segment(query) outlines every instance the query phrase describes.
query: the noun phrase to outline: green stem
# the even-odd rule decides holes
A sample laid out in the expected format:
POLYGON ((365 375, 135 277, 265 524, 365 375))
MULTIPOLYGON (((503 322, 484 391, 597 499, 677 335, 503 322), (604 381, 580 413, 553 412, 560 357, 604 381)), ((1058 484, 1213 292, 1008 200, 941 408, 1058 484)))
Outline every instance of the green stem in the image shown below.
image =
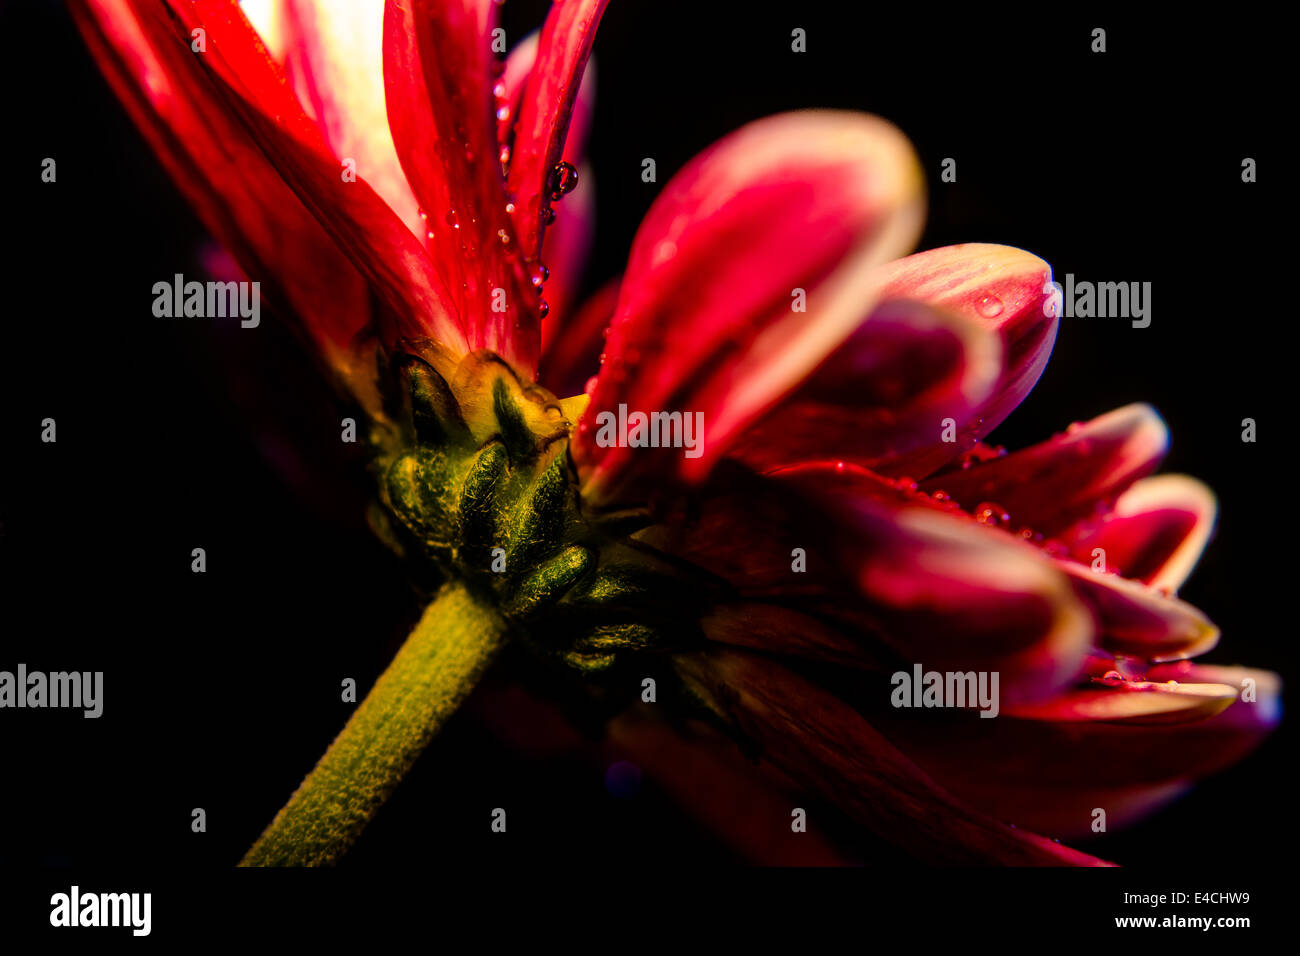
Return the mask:
POLYGON ((505 641, 506 622, 498 612, 474 596, 462 583, 449 583, 439 592, 395 657, 322 758, 242 860, 240 866, 310 866, 335 864, 348 850, 427 745, 472 690, 505 641))

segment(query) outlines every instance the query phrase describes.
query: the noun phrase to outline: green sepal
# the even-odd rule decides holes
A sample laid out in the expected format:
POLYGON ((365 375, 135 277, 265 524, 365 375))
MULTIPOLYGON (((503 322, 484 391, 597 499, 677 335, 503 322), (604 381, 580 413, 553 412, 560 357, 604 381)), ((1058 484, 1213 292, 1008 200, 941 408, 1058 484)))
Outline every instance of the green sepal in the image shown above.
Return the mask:
POLYGON ((399 370, 405 381, 409 397, 412 423, 415 439, 419 445, 437 447, 472 445, 472 437, 451 389, 444 378, 426 362, 416 356, 405 354, 399 357, 399 370))
POLYGON ((525 617, 554 603, 590 569, 594 562, 594 555, 589 549, 576 545, 566 549, 527 575, 516 585, 506 603, 505 610, 508 615, 515 618, 525 617))
POLYGON ((492 548, 498 547, 497 518, 501 508, 500 493, 505 487, 508 458, 506 447, 494 441, 480 451, 468 470, 460 489, 457 515, 461 563, 472 569, 490 570, 492 548))

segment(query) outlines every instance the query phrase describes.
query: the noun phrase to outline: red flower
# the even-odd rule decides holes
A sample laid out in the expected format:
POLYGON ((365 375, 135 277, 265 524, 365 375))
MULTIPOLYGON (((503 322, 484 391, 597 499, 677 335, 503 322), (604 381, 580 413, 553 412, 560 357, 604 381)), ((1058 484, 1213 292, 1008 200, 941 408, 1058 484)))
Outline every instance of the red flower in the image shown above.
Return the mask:
MULTIPOLYGON (((407 451, 412 428, 392 406, 387 374, 413 355, 428 372, 408 404, 429 406, 439 440, 481 456, 448 476, 472 485, 485 448, 500 442, 540 462, 527 481, 558 459, 577 492, 580 532, 559 530, 530 553, 540 569, 565 558, 564 590, 583 575, 620 573, 640 560, 674 568, 704 643, 667 646, 683 685, 798 782, 929 862, 1097 862, 999 819, 1066 836, 1088 834, 1100 808, 1114 827, 1246 753, 1278 719, 1278 681, 1268 673, 1184 663, 1215 644, 1219 632, 1197 609, 1175 598, 1215 522, 1211 493, 1188 477, 1151 477, 1168 443, 1163 422, 1146 405, 1123 408, 1011 455, 981 443, 1037 382, 1056 337, 1048 264, 1014 247, 966 244, 907 256, 924 218, 921 174, 907 139, 871 116, 822 111, 775 115, 730 134, 676 173, 639 227, 624 275, 577 311, 571 297, 589 233, 590 179, 579 163, 589 85, 580 83, 604 0, 556 2, 541 31, 498 64, 491 53, 497 8, 488 0, 282 0, 258 34, 233 0, 73 0, 83 33, 121 99, 210 228, 285 313, 295 315, 388 435, 379 441, 393 512, 452 575, 472 573, 465 518, 440 525, 419 489, 438 460, 407 451), (959 710, 930 721, 890 705, 888 674, 916 663, 937 671, 998 675, 1000 718, 959 710), (702 414, 697 452, 600 440, 600 423, 630 411, 702 414), (618 535, 605 529, 626 515, 642 519, 618 535)), ((566 660, 593 671, 670 628, 621 621, 599 626, 568 648, 566 660)), ((549 581, 512 581, 534 597, 503 599, 503 614, 523 619, 545 600, 581 604, 549 581)))

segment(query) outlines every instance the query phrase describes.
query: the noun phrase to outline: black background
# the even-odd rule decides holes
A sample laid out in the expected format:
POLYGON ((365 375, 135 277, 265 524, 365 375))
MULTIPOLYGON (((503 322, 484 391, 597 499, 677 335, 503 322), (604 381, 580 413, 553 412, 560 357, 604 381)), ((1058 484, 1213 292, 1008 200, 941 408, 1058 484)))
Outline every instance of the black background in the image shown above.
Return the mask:
MULTIPOLYGON (((231 866, 348 718, 338 682, 354 676, 363 692, 384 667, 419 610, 400 566, 363 524, 368 479, 357 453, 337 441, 339 408, 309 357, 270 314, 256 330, 151 317, 153 282, 195 272, 204 234, 101 80, 59 3, 6 1, 0 14, 0 68, 6 105, 2 493, 0 497, 0 668, 105 670, 105 716, 10 710, 0 716, 0 866, 231 866), (207 548, 208 573, 190 573, 191 548, 207 548), (40 183, 40 161, 57 158, 58 184, 40 183), (58 420, 58 444, 41 444, 40 421, 58 420), (206 808, 208 833, 191 833, 191 808, 206 808)), ((1223 628, 1223 643, 1205 659, 1289 671, 1293 474, 1276 451, 1294 440, 1289 290, 1292 216, 1275 124, 1283 120, 1270 23, 1233 21, 1162 23, 1100 10, 1021 13, 998 5, 956 15, 928 5, 613 2, 597 41, 597 108, 590 146, 599 215, 589 286, 618 273, 639 219, 673 170, 718 137, 749 120, 785 109, 824 105, 878 112, 911 136, 927 172, 931 210, 921 249, 969 240, 1021 245, 1078 277, 1153 282, 1153 325, 1064 319, 1052 361, 1033 395, 992 438, 1013 448, 1130 401, 1150 401, 1165 415, 1174 439, 1164 470, 1197 474, 1219 494, 1218 537, 1182 594, 1223 628), (659 184, 640 182, 642 157, 657 158, 659 184), (1241 183, 1241 159, 1258 159, 1260 183, 1241 183), (1108 53, 1089 52, 1092 27, 1108 29, 1108 53), (1259 444, 1240 442, 1242 418, 1259 421, 1259 444), (939 183, 940 161, 958 159, 958 183, 939 183), (808 53, 790 52, 791 28, 808 30, 808 53)), ((571 757, 538 758, 513 747, 488 703, 520 680, 545 693, 521 662, 508 660, 434 744, 344 865, 474 863, 679 866, 736 859, 646 780, 637 797, 607 794, 601 765, 571 757), (484 821, 489 807, 511 806, 510 841, 493 840, 484 821)), ((1259 872, 1290 834, 1286 726, 1258 754, 1144 825, 1080 847, 1134 867, 1210 864, 1225 874, 1259 872)), ((509 0, 503 18, 512 41, 539 22, 544 4, 509 0)))

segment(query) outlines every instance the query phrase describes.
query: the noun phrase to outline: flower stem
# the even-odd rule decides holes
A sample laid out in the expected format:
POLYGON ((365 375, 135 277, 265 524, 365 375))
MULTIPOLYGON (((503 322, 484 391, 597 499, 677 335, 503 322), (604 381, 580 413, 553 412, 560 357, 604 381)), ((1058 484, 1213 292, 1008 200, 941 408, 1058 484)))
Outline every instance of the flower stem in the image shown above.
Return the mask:
POLYGON ((333 864, 340 860, 451 714, 467 697, 505 641, 506 623, 500 614, 458 581, 443 586, 395 657, 318 763, 241 861, 240 866, 309 866, 333 864))

